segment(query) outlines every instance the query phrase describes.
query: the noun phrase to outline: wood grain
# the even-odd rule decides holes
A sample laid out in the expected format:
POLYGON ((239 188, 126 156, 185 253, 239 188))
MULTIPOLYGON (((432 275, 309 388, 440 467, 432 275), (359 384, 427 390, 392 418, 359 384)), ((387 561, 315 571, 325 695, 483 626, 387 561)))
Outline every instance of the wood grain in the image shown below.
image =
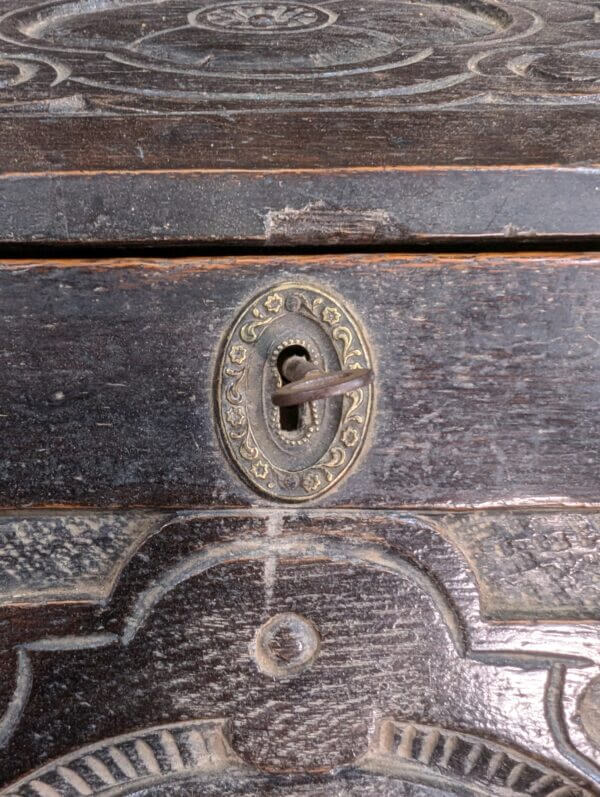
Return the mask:
POLYGON ((20 257, 0 265, 0 796, 71 797, 78 795, 318 795, 588 797, 600 794, 599 486, 600 258, 597 253, 455 254, 459 247, 594 245, 600 236, 599 3, 538 0, 282 0, 275 3, 246 0, 53 0, 34 6, 3 0, 0 16, 0 244, 20 257), (260 374, 265 351, 277 380, 277 342, 247 351, 265 326, 289 340, 312 332, 329 328, 306 345, 328 347, 328 365, 375 363, 375 402, 341 398, 329 416, 311 408, 315 428, 292 442, 320 450, 294 491, 320 494, 298 510, 263 498, 244 479, 252 466, 257 488, 279 462, 282 485, 300 461, 283 433, 276 449, 252 444, 252 423, 267 413, 277 436, 277 411, 254 390, 255 411, 240 400, 247 356, 260 374), (246 257, 52 259, 47 246, 87 248, 220 247, 265 253, 246 257), (283 311, 305 285, 317 285, 303 330, 285 329, 283 311), (455 248, 453 255, 384 255, 396 246, 455 248), (303 247, 317 249, 379 253, 298 256, 303 247), (229 405, 217 419, 218 382, 229 405), (239 449, 221 444, 244 428, 239 449), (230 463, 231 451, 252 464, 230 463))
POLYGON ((0 387, 0 410, 4 453, 0 469, 1 506, 240 506, 262 502, 231 470, 218 439, 213 412, 214 371, 223 336, 246 301, 260 291, 287 280, 319 284, 339 295, 363 324, 375 358, 376 398, 369 449, 346 480, 322 499, 322 506, 389 507, 590 506, 598 504, 597 426, 600 322, 595 295, 600 291, 600 262, 596 256, 409 257, 356 255, 339 257, 198 259, 128 261, 6 262, 0 271, 0 306, 4 381, 0 387))
POLYGON ((137 245, 197 244, 263 248, 390 246, 399 243, 423 246, 443 243, 457 246, 460 241, 473 241, 480 247, 518 242, 584 241, 600 234, 600 171, 597 166, 559 168, 555 166, 505 167, 458 166, 444 167, 411 166, 395 168, 387 166, 343 169, 319 168, 241 170, 153 170, 11 173, 0 177, 0 241, 6 244, 137 245))
MULTIPOLYGON (((459 551, 466 560, 478 586, 482 616, 491 621, 595 621, 600 611, 600 599, 595 585, 600 559, 600 516, 597 512, 547 511, 524 511, 520 510, 402 515, 405 523, 429 523, 459 551)), ((40 607, 50 604, 93 605, 108 601, 123 571, 134 554, 149 538, 173 527, 177 517, 185 522, 186 512, 81 511, 0 513, 0 606, 40 607)), ((349 523, 379 529, 399 518, 380 510, 310 510, 310 516, 293 508, 252 510, 252 516, 259 525, 270 520, 272 528, 296 529, 328 526, 329 531, 349 523)), ((247 510, 212 510, 194 511, 197 525, 204 529, 214 523, 225 524, 231 529, 247 530, 247 510)))

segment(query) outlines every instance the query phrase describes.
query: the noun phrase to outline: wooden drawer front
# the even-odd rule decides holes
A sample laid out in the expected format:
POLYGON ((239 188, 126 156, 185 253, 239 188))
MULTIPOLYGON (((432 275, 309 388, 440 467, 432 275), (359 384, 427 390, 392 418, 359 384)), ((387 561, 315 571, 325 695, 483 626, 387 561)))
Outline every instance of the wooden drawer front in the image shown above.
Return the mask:
POLYGON ((492 257, 357 255, 349 256, 39 262, 11 261, 0 266, 0 332, 3 378, 0 387, 0 501, 3 507, 76 506, 240 506, 267 502, 240 478, 221 446, 215 421, 214 397, 220 347, 241 308, 256 295, 285 281, 318 286, 336 295, 356 314, 371 352, 376 373, 371 426, 362 455, 340 482, 320 499, 322 506, 419 507, 461 507, 507 505, 597 505, 600 493, 600 431, 598 421, 600 386, 600 258, 596 256, 496 256, 492 257))

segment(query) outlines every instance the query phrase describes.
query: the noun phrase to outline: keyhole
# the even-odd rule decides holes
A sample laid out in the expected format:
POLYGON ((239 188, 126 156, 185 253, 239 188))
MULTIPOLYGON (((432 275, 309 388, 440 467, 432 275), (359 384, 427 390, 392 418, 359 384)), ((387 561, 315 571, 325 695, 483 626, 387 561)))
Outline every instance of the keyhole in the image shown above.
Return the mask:
MULTIPOLYGON (((302 424, 302 409, 301 405, 291 406, 279 407, 280 417, 280 426, 283 431, 293 432, 301 430, 302 424)), ((285 348, 280 354, 277 361, 277 367, 282 380, 283 385, 288 384, 289 380, 284 377, 283 370, 283 365, 287 359, 293 356, 301 356, 310 361, 310 356, 307 350, 303 346, 297 345, 293 345, 285 348)))

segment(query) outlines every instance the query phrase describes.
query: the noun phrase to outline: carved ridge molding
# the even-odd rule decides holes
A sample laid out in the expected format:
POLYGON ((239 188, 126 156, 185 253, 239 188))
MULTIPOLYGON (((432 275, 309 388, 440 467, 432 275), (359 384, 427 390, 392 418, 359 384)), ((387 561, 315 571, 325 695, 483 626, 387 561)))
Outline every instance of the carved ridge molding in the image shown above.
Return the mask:
POLYGON ((393 775, 415 783, 427 783, 453 793, 497 797, 499 790, 510 795, 533 794, 543 797, 579 797, 592 794, 550 768, 514 750, 476 735, 408 722, 399 722, 388 718, 381 721, 376 731, 375 739, 366 755, 359 763, 363 769, 377 773, 393 775))
MULTIPOLYGON (((199 780, 224 774, 234 778, 258 778, 259 772, 243 762, 232 749, 226 720, 197 720, 170 724, 133 732, 92 744, 48 764, 0 791, 4 797, 22 797, 33 792, 43 797, 66 797, 73 793, 112 797, 190 777, 199 780)), ((476 797, 496 797, 499 789, 511 796, 535 794, 539 797, 592 797, 592 792, 579 786, 558 771, 513 749, 478 736, 443 728, 385 719, 377 727, 374 741, 366 755, 347 769, 444 789, 449 792, 476 797)))

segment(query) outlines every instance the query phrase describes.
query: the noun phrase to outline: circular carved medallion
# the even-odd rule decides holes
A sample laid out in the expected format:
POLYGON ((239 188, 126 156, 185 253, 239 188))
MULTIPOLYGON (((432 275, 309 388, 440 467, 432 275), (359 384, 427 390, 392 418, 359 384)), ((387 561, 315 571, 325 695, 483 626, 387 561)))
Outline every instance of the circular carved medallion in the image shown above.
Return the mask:
POLYGON ((245 3, 233 2, 198 10, 189 17, 190 24, 215 30, 241 31, 262 34, 308 32, 331 25, 337 19, 337 14, 313 5, 294 3, 245 3))
POLYGON ((234 323, 221 354, 217 376, 217 419, 223 441, 231 459, 245 479, 255 488, 273 498, 296 502, 318 497, 335 485, 351 468, 363 446, 370 420, 373 389, 370 385, 341 396, 309 402, 290 412, 274 405, 270 395, 284 384, 280 366, 285 355, 301 353, 319 368, 326 371, 372 368, 371 356, 359 324, 351 313, 337 298, 317 287, 285 282, 265 291, 244 308, 234 323))
POLYGON ((472 66, 473 48, 494 52, 492 45, 529 37, 537 22, 534 14, 511 3, 486 0, 456 0, 452 2, 429 2, 410 0, 369 0, 320 5, 312 2, 243 0, 215 3, 208 0, 120 0, 114 2, 53 0, 17 9, 0 16, 0 40, 61 60, 60 80, 87 94, 120 95, 119 106, 149 106, 180 110, 183 102, 203 108, 217 101, 220 107, 254 108, 257 103, 299 103, 378 102, 411 103, 416 96, 441 92, 445 102, 465 94, 461 86, 479 75, 472 66))

